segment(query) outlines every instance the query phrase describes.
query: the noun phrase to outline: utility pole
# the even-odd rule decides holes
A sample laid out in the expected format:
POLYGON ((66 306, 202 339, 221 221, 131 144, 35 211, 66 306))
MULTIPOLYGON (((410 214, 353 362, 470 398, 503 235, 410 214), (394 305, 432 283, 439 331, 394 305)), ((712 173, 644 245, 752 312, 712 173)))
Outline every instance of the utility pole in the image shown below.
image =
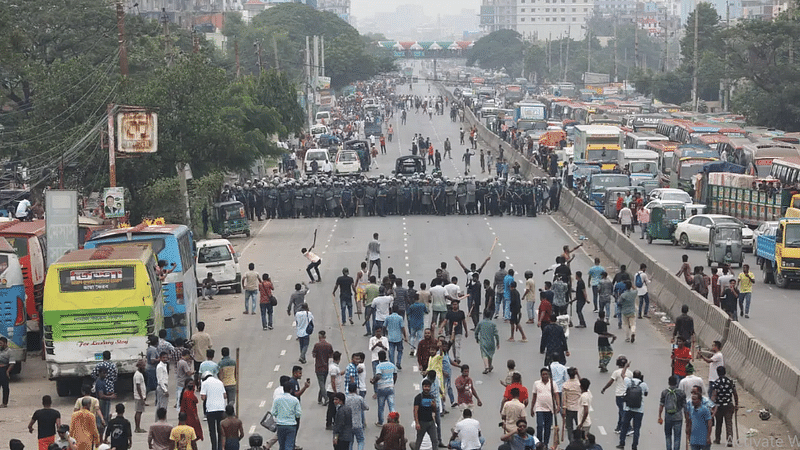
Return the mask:
POLYGON ((119 58, 120 72, 123 78, 127 77, 128 73, 128 66, 127 53, 125 43, 125 32, 124 23, 125 15, 122 0, 116 0, 116 11, 118 31, 119 58))
POLYGON ((698 2, 695 0, 694 21, 694 43, 693 66, 693 84, 692 93, 693 111, 698 112, 699 103, 698 86, 698 37, 699 19, 698 2))
POLYGON ((238 40, 235 36, 234 39, 235 60, 236 68, 236 78, 238 79, 240 76, 240 56, 239 51, 238 40))
POLYGON ((164 8, 162 8, 162 12, 161 19, 163 26, 164 37, 165 45, 165 56, 167 60, 167 67, 170 67, 173 61, 171 49, 171 43, 169 25, 169 17, 164 8))
POLYGON ((618 36, 617 32, 618 20, 618 16, 615 12, 614 19, 614 73, 614 81, 617 82, 618 80, 618 50, 617 52, 618 44, 618 36))
POLYGON ((634 39, 635 43, 634 48, 634 67, 637 68, 639 67, 639 40, 638 36, 639 22, 638 20, 639 16, 639 2, 637 1, 635 5, 635 12, 634 35, 634 39))
POLYGON ((569 48, 571 39, 570 34, 571 36, 571 27, 568 27, 567 42, 566 48, 565 65, 563 79, 564 82, 568 81, 567 80, 567 74, 569 66, 569 56, 570 52, 569 48))
POLYGON ((667 72, 668 48, 668 12, 665 8, 664 23, 664 53, 662 65, 662 72, 667 72))
POLYGON ((306 36, 306 60, 305 64, 306 72, 305 70, 306 78, 306 104, 307 120, 309 129, 313 123, 311 103, 313 99, 312 83, 311 74, 311 54, 309 36, 306 36))
POLYGON ((325 50, 324 35, 320 37, 321 42, 320 45, 320 56, 321 58, 319 75, 324 77, 325 75, 325 50))
POLYGON ((275 62, 275 67, 277 71, 280 71, 280 67, 278 55, 277 45, 276 40, 274 34, 272 37, 272 44, 275 62))
POLYGON ((587 49, 587 73, 591 72, 591 33, 590 28, 588 22, 587 23, 586 27, 587 49))
POLYGON ((114 122, 114 113, 116 109, 116 105, 110 103, 107 108, 108 146, 109 166, 109 187, 116 187, 116 166, 114 122))

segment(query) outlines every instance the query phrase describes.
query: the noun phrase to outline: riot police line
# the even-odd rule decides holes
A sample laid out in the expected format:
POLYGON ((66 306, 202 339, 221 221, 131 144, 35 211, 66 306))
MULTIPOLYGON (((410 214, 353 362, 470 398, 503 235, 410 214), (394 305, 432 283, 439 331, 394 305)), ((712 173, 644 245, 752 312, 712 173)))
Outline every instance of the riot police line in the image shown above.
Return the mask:
POLYGON ((362 176, 347 179, 333 176, 318 175, 300 180, 276 177, 271 180, 256 180, 232 188, 226 185, 219 201, 241 201, 250 220, 328 217, 388 216, 397 215, 479 215, 496 216, 509 215, 531 217, 557 210, 560 191, 562 187, 561 180, 554 178, 536 178, 530 181, 515 177, 492 177, 479 181, 473 176, 447 178, 437 172, 433 174, 362 176))

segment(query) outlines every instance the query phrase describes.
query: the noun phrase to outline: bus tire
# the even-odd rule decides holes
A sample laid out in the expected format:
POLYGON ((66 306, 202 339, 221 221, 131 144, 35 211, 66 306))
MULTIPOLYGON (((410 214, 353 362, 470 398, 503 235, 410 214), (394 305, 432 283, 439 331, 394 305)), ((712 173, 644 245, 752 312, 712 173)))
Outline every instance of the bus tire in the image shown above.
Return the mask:
POLYGON ((234 292, 238 294, 242 293, 242 285, 237 283, 233 288, 234 292))

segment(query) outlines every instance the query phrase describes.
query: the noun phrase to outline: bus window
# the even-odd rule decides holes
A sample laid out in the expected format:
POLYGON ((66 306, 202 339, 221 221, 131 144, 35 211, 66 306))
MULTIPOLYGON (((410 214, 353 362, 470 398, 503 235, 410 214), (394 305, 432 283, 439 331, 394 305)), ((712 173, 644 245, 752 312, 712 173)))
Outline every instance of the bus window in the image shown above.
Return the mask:
POLYGON ((20 237, 6 237, 6 239, 12 247, 14 247, 16 253, 19 258, 24 258, 22 257, 28 256, 28 238, 20 237))

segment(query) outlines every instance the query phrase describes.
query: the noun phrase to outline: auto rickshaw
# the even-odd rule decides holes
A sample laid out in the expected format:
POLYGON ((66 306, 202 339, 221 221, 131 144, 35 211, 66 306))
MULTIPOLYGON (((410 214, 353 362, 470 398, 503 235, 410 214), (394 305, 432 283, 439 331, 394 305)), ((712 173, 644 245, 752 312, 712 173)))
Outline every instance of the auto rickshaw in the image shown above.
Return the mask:
POLYGON ((721 223, 713 225, 709 228, 709 242, 707 254, 708 267, 715 261, 718 265, 738 263, 738 267, 742 267, 744 256, 743 252, 742 229, 740 225, 734 224, 721 223))
POLYGON ((674 244, 678 244, 674 237, 674 233, 677 223, 685 219, 685 211, 683 207, 683 203, 677 202, 666 202, 655 201, 647 205, 650 212, 650 220, 647 228, 646 239, 648 244, 657 239, 666 240, 670 240, 674 244))
POLYGON ((213 207, 212 226, 212 230, 223 238, 226 238, 234 234, 243 234, 248 237, 250 236, 250 229, 244 205, 238 201, 230 201, 226 202, 214 203, 213 207))

